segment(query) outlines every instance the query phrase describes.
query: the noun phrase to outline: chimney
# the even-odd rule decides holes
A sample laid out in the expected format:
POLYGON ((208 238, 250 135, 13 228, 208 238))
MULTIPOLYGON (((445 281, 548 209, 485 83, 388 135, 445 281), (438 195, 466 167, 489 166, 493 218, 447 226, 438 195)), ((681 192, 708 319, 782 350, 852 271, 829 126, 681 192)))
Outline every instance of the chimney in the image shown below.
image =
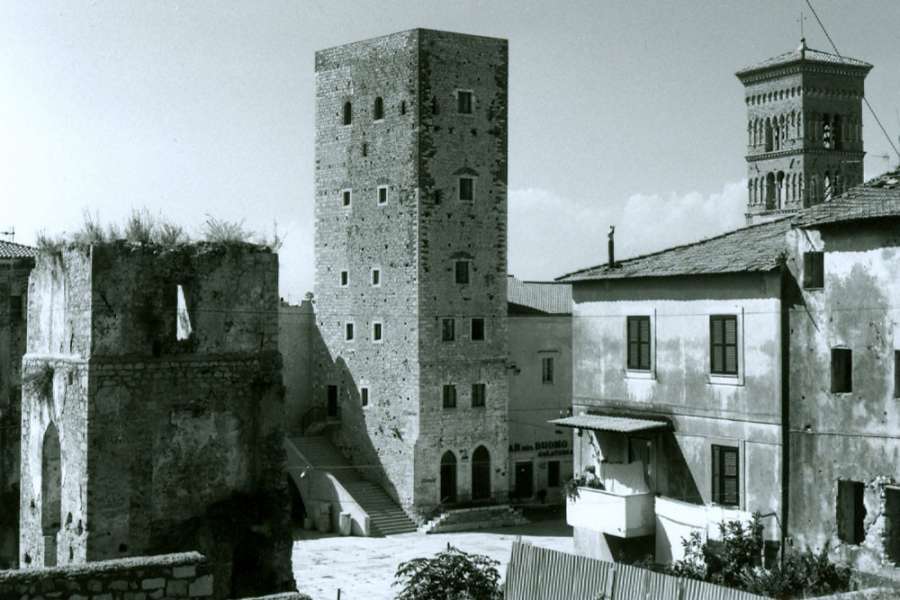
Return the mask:
POLYGON ((609 230, 608 237, 608 266, 610 269, 615 268, 614 241, 615 226, 611 225, 609 230))

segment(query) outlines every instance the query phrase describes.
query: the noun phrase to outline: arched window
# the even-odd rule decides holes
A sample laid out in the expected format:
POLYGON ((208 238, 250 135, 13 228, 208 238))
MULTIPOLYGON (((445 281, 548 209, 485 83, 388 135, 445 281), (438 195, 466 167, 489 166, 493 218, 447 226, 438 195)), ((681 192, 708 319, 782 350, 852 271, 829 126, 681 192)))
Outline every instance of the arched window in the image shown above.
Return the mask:
POLYGON ((457 500, 457 461, 455 455, 449 450, 442 455, 440 466, 440 504, 455 503, 457 500))
POLYGON ((776 188, 775 175, 771 172, 766 175, 765 202, 765 208, 768 210, 773 210, 776 206, 776 188))
POLYGON ((350 101, 346 101, 343 106, 342 117, 342 121, 343 125, 350 125, 352 122, 352 105, 350 101))
POLYGON ((373 120, 377 121, 384 119, 384 106, 382 97, 375 97, 373 109, 373 120))
POLYGON ((779 171, 777 175, 776 207, 780 209, 784 207, 785 201, 784 194, 785 186, 785 175, 783 171, 779 171))
POLYGON ((472 499, 477 500, 488 499, 491 495, 491 466, 490 455, 487 449, 483 446, 479 446, 473 453, 472 458, 472 499))
POLYGON ((765 126, 765 152, 771 152, 774 146, 773 141, 773 137, 772 124, 770 119, 766 117, 765 126))
POLYGON ((59 435, 55 424, 51 422, 46 430, 42 444, 41 473, 41 520, 44 542, 44 566, 57 566, 57 535, 61 526, 61 457, 59 435))

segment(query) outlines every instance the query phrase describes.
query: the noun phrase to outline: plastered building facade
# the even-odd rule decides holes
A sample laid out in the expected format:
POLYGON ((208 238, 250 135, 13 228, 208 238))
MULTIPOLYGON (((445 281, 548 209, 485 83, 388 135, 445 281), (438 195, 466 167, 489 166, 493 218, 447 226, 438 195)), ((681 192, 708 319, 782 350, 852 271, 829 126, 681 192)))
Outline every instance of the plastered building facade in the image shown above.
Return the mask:
POLYGON ((333 440, 365 475, 378 483, 411 513, 421 514, 450 501, 503 499, 506 495, 508 458, 507 407, 506 237, 507 225, 507 42, 497 39, 418 29, 317 52, 316 57, 316 110, 315 293, 317 324, 325 350, 318 355, 313 399, 331 415, 340 414, 340 427, 331 430, 333 440))
POLYGON ((217 597, 232 597, 248 591, 267 592, 291 589, 289 510, 282 444, 283 396, 278 348, 277 256, 266 249, 249 245, 198 244, 166 248, 117 242, 86 247, 69 246, 57 253, 41 253, 29 282, 27 354, 23 358, 20 567, 29 568, 198 549, 213 562, 217 597))
POLYGON ((803 40, 797 49, 738 71, 737 76, 744 85, 747 110, 747 166, 748 192, 747 219, 750 224, 789 213, 825 201, 863 182, 862 104, 865 78, 873 66, 863 61, 808 48, 803 40))

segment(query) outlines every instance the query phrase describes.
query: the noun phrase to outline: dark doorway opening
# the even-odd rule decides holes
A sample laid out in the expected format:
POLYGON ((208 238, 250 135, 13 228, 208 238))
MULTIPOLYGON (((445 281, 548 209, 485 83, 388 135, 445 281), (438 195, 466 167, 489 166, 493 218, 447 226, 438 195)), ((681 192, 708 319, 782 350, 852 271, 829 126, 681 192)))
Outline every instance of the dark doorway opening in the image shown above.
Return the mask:
POLYGON ((515 473, 514 492, 516 497, 522 499, 532 498, 534 492, 533 477, 533 463, 531 461, 515 462, 515 473))
POLYGON ((472 456, 472 500, 482 500, 490 498, 491 494, 491 471, 490 456, 488 450, 483 446, 479 446, 474 452, 472 456))
POLYGON ((334 385, 329 385, 327 389, 327 416, 330 418, 337 418, 339 410, 338 401, 338 386, 334 385))
POLYGON ((448 451, 441 457, 440 474, 440 504, 451 504, 457 502, 457 463, 456 458, 452 452, 448 451))
POLYGON ((51 422, 45 433, 42 448, 42 493, 41 518, 44 543, 44 566, 50 567, 57 565, 57 536, 61 523, 61 458, 59 435, 55 424, 51 422))
POLYGON ((896 565, 900 564, 900 488, 896 487, 885 487, 885 507, 886 523, 885 552, 888 558, 896 565))

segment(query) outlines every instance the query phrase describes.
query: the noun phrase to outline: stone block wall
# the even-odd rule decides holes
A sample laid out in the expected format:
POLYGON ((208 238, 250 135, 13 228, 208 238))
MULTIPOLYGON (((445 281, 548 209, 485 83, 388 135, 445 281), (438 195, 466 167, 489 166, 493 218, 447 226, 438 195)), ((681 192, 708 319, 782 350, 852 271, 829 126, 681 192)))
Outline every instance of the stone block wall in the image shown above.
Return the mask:
POLYGON ((173 248, 116 243, 85 248, 68 247, 60 254, 41 257, 32 279, 32 302, 28 313, 36 323, 24 361, 21 565, 28 568, 197 549, 210 556, 219 598, 237 592, 259 593, 292 589, 289 501, 284 474, 284 402, 278 339, 277 257, 264 248, 248 245, 198 244, 173 248))
POLYGON ((25 350, 28 275, 34 264, 33 258, 0 259, 0 568, 13 567, 17 564, 18 513, 19 495, 19 465, 21 426, 21 360, 25 350))

